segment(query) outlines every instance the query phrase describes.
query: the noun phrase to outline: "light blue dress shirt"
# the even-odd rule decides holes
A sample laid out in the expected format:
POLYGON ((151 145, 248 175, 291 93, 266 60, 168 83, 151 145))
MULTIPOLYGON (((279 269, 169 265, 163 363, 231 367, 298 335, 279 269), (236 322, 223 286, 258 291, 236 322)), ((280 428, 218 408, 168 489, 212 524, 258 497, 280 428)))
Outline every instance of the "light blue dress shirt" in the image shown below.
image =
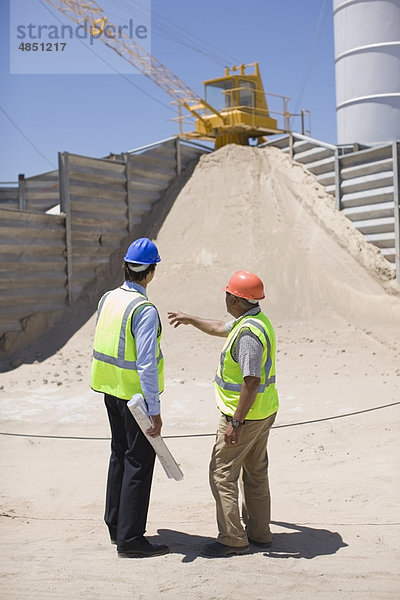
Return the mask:
MULTIPOLYGON (((158 379, 158 370, 156 357, 157 349, 157 336, 159 325, 159 318, 157 310, 154 306, 146 305, 138 309, 133 316, 131 327, 135 338, 137 353, 137 368, 143 395, 148 407, 148 415, 156 415, 160 414, 159 388, 158 379)), ((121 288, 128 290, 134 290, 140 293, 147 299, 146 289, 138 283, 125 281, 121 288)))

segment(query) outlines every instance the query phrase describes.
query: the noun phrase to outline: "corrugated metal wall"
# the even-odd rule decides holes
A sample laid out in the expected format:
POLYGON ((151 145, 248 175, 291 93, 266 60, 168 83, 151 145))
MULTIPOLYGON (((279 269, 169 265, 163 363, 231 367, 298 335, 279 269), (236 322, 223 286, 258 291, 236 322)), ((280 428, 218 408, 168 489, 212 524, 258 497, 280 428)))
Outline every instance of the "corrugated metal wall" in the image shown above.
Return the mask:
POLYGON ((66 153, 62 153, 59 161, 60 183, 60 205, 62 212, 66 214, 66 240, 68 263, 68 281, 69 303, 76 302, 85 284, 96 276, 96 268, 108 262, 111 253, 119 248, 121 240, 129 234, 126 168, 126 162, 90 158, 66 153))
POLYGON ((58 170, 50 172, 24 179, 19 182, 20 187, 23 191, 20 192, 21 200, 24 204, 24 208, 27 210, 45 212, 59 203, 59 175, 58 170))
POLYGON ((177 163, 177 149, 176 140, 170 140, 161 145, 140 152, 134 151, 127 156, 127 163, 129 203, 129 217, 131 228, 135 224, 140 223, 143 216, 151 210, 155 202, 159 201, 162 193, 168 188, 173 177, 178 174, 177 163))
POLYGON ((0 208, 0 335, 7 331, 17 331, 22 329, 20 320, 36 312, 61 310, 65 307, 67 299, 66 286, 65 217, 0 208))
POLYGON ((36 212, 45 212, 59 203, 59 185, 58 170, 27 178, 25 178, 23 174, 19 175, 19 179, 13 187, 0 186, 0 207, 23 210, 28 210, 36 212))
POLYGON ((19 200, 18 187, 15 186, 13 187, 2 185, 0 188, 0 206, 4 208, 18 209, 19 204, 19 200))
POLYGON ((21 320, 37 313, 61 310, 78 300, 85 286, 96 280, 96 269, 109 263, 111 255, 120 250, 121 243, 130 233, 150 213, 174 179, 189 162, 209 150, 199 145, 185 143, 175 137, 119 156, 117 160, 92 158, 66 153, 59 153, 59 170, 27 179, 19 178, 18 210, 12 209, 7 197, 0 210, 0 346, 6 347, 4 333, 22 331, 21 320), (44 213, 59 202, 62 215, 44 213))
MULTIPOLYGON (((340 208, 358 230, 365 235, 367 240, 380 248, 381 253, 396 267, 396 211, 398 221, 398 196, 395 192, 395 175, 396 149, 391 144, 375 148, 365 150, 340 157, 339 166, 340 208)), ((397 241, 397 254, 399 253, 398 240, 397 241)))
POLYGON ((340 147, 325 144, 298 134, 294 134, 269 142, 264 145, 273 145, 290 154, 294 160, 300 162, 312 172, 328 192, 335 195, 337 208, 342 211, 353 223, 354 227, 364 234, 367 241, 379 247, 382 254, 393 265, 398 283, 400 283, 400 243, 399 166, 400 144, 396 142, 375 147, 359 149, 359 145, 340 147))

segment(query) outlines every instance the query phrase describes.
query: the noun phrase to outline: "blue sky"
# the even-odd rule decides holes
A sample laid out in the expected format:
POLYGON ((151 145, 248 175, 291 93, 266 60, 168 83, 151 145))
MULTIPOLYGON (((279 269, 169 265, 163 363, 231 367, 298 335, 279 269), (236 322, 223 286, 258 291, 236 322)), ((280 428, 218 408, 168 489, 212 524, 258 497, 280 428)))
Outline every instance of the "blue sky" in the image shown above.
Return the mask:
MULTIPOLYGON (((122 74, 30 74, 30 64, 37 71, 38 61, 46 68, 44 55, 19 54, 15 32, 15 21, 10 35, 10 7, 7 0, 0 2, 0 73, 2 84, 0 90, 0 181, 15 181, 20 173, 30 176, 56 168, 58 151, 64 151, 97 157, 125 151, 177 134, 177 123, 171 120, 175 115, 168 95, 144 76, 137 73, 122 59, 96 39, 93 45, 92 64, 87 65, 88 56, 79 60, 72 54, 69 58, 78 70, 84 61, 87 69, 105 71, 107 61, 122 74), (10 74, 10 44, 12 49, 12 70, 27 70, 29 74, 10 74)), ((259 61, 265 90, 290 97, 289 111, 296 112, 303 107, 311 111, 311 136, 326 142, 336 143, 333 23, 331 0, 253 0, 247 3, 236 0, 152 0, 150 30, 144 44, 148 44, 153 55, 196 92, 203 96, 202 80, 223 76, 224 66, 259 61)), ((18 4, 17 18, 26 26, 33 13, 36 23, 50 23, 69 22, 43 0, 9 0, 18 4), (29 9, 23 10, 24 2, 29 2, 29 9)), ((133 0, 98 0, 106 15, 111 15, 114 23, 126 23, 129 18, 139 25, 145 17, 133 0)), ((57 53, 52 53, 53 70, 65 70, 66 64, 57 63, 57 53)), ((143 3, 150 5, 150 0, 139 0, 143 3)), ((11 14, 16 15, 15 3, 11 14)))

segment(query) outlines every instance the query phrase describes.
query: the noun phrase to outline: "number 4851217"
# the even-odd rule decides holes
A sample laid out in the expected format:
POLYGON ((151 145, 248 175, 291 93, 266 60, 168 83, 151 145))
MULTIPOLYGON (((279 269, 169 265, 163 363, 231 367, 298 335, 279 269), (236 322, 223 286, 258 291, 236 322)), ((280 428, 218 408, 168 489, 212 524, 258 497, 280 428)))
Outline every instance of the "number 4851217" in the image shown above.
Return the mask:
POLYGON ((22 42, 18 48, 21 51, 29 51, 38 52, 36 51, 47 52, 59 51, 63 52, 66 46, 66 42, 54 42, 56 43, 48 42, 34 43, 26 42, 22 42))

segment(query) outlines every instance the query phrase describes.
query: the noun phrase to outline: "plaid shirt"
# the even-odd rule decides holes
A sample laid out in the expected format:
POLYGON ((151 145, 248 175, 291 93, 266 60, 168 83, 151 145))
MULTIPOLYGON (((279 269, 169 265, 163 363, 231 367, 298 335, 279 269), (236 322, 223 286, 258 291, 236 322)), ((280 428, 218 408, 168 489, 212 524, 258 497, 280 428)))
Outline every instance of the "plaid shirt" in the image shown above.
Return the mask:
MULTIPOLYGON (((234 343, 232 349, 232 358, 239 364, 243 378, 249 376, 260 377, 261 372, 263 348, 262 344, 258 338, 250 330, 242 330, 239 334, 234 343)), ((244 317, 260 314, 261 310, 259 306, 255 306, 247 311, 237 319, 228 322, 225 326, 227 332, 231 331, 231 330, 238 320, 244 317)))

